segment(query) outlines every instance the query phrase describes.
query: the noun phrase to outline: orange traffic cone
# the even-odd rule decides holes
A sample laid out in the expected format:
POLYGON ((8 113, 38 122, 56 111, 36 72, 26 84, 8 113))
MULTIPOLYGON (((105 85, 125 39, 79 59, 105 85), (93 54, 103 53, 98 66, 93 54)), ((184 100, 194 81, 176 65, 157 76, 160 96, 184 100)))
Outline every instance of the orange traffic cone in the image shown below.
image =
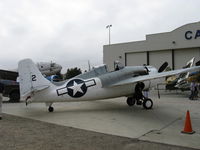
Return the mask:
POLYGON ((183 133, 188 134, 192 134, 196 132, 192 130, 192 128, 190 116, 189 110, 187 110, 185 123, 184 130, 180 132, 183 133))

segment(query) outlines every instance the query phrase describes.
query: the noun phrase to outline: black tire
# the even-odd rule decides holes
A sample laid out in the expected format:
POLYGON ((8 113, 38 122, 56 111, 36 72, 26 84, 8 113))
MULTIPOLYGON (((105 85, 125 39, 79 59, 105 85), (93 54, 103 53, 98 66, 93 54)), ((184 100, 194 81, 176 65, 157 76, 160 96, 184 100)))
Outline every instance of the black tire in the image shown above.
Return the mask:
POLYGON ((131 97, 129 97, 128 96, 127 101, 128 106, 133 106, 135 103, 135 99, 131 97))
POLYGON ((15 91, 9 94, 9 96, 10 100, 8 101, 13 102, 20 102, 20 95, 18 91, 15 91))
POLYGON ((54 110, 54 109, 51 105, 48 109, 49 112, 53 112, 54 110))
POLYGON ((150 99, 145 99, 143 102, 143 107, 146 109, 152 109, 153 105, 153 101, 150 99))

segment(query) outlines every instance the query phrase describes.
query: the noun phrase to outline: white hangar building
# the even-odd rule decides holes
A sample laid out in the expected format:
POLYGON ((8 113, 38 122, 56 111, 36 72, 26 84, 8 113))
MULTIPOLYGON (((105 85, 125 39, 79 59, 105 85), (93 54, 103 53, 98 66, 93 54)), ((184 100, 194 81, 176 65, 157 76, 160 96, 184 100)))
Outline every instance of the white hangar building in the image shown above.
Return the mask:
POLYGON ((180 27, 170 32, 146 35, 146 40, 142 41, 130 42, 124 43, 120 43, 108 45, 104 45, 103 50, 103 58, 104 64, 107 64, 109 70, 114 70, 114 61, 118 60, 121 63, 126 66, 130 66, 141 65, 145 64, 154 66, 158 68, 166 61, 168 62, 170 67, 174 69, 182 68, 186 63, 188 61, 193 57, 195 57, 195 63, 200 59, 200 22, 195 23, 187 24, 180 27))

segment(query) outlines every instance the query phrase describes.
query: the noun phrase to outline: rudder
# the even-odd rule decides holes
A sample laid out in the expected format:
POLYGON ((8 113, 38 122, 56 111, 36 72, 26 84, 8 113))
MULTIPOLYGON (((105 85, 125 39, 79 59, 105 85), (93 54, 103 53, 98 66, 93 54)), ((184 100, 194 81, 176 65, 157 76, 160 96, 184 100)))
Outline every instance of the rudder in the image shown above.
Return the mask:
POLYGON ((42 90, 49 87, 51 84, 48 80, 44 78, 44 77, 38 69, 31 59, 23 59, 25 60, 21 60, 18 64, 19 79, 20 87, 20 94, 21 98, 25 97, 30 95, 30 93, 42 90))

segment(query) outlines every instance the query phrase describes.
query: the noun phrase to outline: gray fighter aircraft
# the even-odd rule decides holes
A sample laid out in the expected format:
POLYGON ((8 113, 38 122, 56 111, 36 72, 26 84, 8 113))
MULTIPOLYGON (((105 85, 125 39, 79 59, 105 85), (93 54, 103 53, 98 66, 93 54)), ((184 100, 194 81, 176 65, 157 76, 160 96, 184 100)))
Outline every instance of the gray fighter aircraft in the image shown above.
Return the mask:
POLYGON ((139 105, 143 105, 144 109, 151 109, 153 105, 153 101, 150 99, 143 96, 142 91, 147 88, 149 89, 150 87, 155 86, 159 83, 159 79, 168 76, 198 70, 200 70, 199 66, 181 69, 167 72, 157 71, 157 69, 151 66, 128 66, 112 72, 107 71, 106 65, 101 66, 83 74, 77 76, 68 80, 55 85, 43 77, 41 73, 31 59, 24 59, 19 62, 18 66, 20 87, 20 93, 21 97, 25 100, 27 104, 33 102, 41 102, 45 103, 48 107, 49 113, 54 111, 52 104, 56 102, 66 102, 85 101, 100 100, 104 99, 120 97, 124 96, 127 97, 127 104, 132 107, 135 103, 139 105))

